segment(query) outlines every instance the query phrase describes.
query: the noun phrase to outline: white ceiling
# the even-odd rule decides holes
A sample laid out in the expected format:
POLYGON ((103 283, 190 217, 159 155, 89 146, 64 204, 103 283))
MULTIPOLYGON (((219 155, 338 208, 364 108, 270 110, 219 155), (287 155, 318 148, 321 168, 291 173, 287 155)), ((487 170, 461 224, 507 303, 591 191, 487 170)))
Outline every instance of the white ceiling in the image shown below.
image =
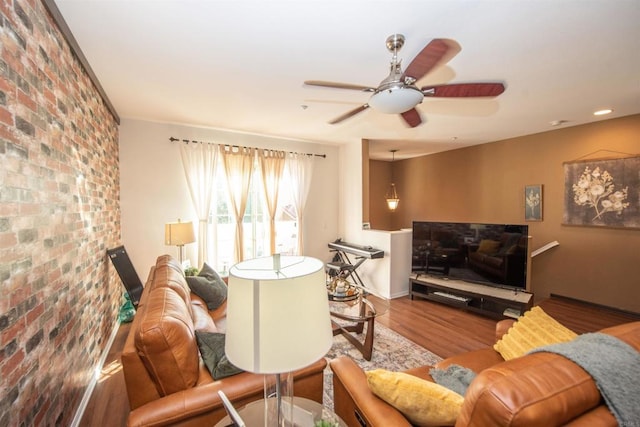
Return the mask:
POLYGON ((640 0, 426 0, 406 1, 346 0, 181 0, 55 0, 58 7, 120 117, 199 126, 317 142, 342 144, 371 139, 372 158, 391 158, 390 149, 398 149, 398 159, 556 129, 549 122, 566 119, 565 127, 604 119, 592 116, 594 110, 605 107, 616 110, 605 119, 640 113, 640 0), (420 80, 417 86, 452 82, 503 81, 508 89, 496 99, 426 99, 417 107, 425 122, 417 128, 407 128, 399 116, 368 110, 334 126, 326 122, 368 101, 369 94, 350 90, 304 87, 303 80, 327 80, 375 87, 387 74, 391 56, 385 46, 386 37, 401 32, 407 39, 399 55, 406 66, 433 37, 455 39, 463 48, 458 55, 420 80))

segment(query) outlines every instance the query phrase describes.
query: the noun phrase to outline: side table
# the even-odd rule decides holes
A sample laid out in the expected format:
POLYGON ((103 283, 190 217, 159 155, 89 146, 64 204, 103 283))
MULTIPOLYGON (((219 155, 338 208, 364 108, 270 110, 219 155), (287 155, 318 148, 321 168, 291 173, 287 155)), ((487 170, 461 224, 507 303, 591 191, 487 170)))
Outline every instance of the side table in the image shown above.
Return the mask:
MULTIPOLYGON (((316 422, 323 420, 333 427, 347 427, 347 425, 339 416, 328 409, 318 402, 305 398, 294 396, 293 398, 294 406, 312 414, 313 420, 309 419, 304 419, 301 423, 295 418, 295 424, 286 424, 297 427, 313 427, 316 422)), ((260 427, 264 426, 264 417, 265 401, 262 399, 250 403, 237 411, 247 427, 260 427)), ((224 427, 233 426, 229 417, 230 416, 226 416, 215 425, 215 427, 224 427)))

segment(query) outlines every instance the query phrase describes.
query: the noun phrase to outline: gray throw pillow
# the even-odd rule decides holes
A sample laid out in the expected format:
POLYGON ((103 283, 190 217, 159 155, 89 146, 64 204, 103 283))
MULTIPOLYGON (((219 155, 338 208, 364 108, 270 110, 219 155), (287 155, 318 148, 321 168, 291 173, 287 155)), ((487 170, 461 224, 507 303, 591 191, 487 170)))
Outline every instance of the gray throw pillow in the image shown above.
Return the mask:
POLYGON ((227 358, 225 352, 225 334, 200 331, 196 330, 195 332, 198 345, 202 358, 213 378, 217 380, 243 372, 243 370, 232 364, 227 358))
POLYGON ((227 286, 217 273, 217 272, 205 263, 201 271, 198 276, 187 276, 186 279, 188 285, 192 292, 204 300, 209 310, 215 310, 224 302, 227 296, 227 286))

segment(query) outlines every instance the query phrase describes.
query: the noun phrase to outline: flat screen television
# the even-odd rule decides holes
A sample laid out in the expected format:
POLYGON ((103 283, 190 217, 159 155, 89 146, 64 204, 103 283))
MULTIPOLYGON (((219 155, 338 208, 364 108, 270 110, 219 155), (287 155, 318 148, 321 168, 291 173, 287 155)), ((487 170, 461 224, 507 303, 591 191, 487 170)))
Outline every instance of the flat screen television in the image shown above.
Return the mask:
POLYGON ((412 243, 412 272, 418 274, 440 275, 444 277, 505 288, 527 289, 527 264, 529 260, 529 252, 528 225, 414 221, 412 243))

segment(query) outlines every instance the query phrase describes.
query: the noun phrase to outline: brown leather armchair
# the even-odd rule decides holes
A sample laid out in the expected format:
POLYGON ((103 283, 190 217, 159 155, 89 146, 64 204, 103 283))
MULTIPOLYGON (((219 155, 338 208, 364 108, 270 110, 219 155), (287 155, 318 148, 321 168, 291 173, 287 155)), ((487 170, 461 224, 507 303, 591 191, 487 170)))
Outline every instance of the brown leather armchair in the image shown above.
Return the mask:
MULTIPOLYGON (((561 425, 582 426, 616 426, 617 422, 606 406, 593 380, 582 368, 561 356, 551 353, 536 353, 506 361, 491 347, 454 356, 438 363, 434 366, 441 369, 453 364, 468 367, 478 374, 467 390, 461 413, 456 422, 456 427, 469 426, 557 426, 561 425)), ((365 374, 349 357, 341 357, 329 362, 333 373, 335 411, 350 426, 356 427, 411 426, 408 420, 396 409, 374 395, 369 389, 365 374)), ((633 322, 605 329, 601 332, 613 335, 640 351, 640 322, 633 322)), ((405 371, 410 374, 433 382, 429 373, 430 365, 405 371)), ((497 324, 496 334, 499 339, 514 321, 505 319, 497 324)))

